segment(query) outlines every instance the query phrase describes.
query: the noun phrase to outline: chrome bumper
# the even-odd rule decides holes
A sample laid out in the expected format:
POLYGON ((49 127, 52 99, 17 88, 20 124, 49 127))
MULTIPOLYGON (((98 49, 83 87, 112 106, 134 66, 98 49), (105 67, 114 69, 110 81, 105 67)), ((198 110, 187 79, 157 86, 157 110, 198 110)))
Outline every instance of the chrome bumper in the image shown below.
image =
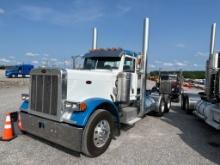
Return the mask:
POLYGON ((51 142, 55 143, 72 150, 79 152, 81 152, 82 136, 83 132, 83 128, 80 128, 76 127, 63 123, 61 123, 50 120, 43 118, 30 114, 24 112, 20 112, 21 119, 22 125, 24 130, 29 133, 42 138, 51 142))

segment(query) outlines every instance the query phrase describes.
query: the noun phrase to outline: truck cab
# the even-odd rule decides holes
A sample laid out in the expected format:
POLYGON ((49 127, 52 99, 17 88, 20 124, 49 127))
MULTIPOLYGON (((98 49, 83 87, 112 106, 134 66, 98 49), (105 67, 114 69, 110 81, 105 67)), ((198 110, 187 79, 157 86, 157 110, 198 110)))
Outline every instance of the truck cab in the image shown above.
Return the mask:
MULTIPOLYGON (((103 49, 98 49, 94 48, 82 56, 84 60, 82 69, 41 68, 36 68, 31 71, 30 84, 30 89, 29 94, 22 95, 23 102, 19 113, 22 125, 21 130, 32 134, 76 151, 81 152, 90 157, 94 157, 103 153, 108 147, 113 137, 120 135, 120 128, 122 124, 132 126, 143 117, 150 112, 154 111, 160 116, 169 111, 170 105, 169 96, 158 93, 146 92, 146 79, 147 67, 142 67, 147 65, 146 57, 146 53, 141 54, 119 48, 103 49), (142 60, 142 64, 137 61, 142 60)), ((147 37, 144 37, 144 41, 146 42, 147 37)))
POLYGON ((204 92, 196 93, 184 93, 182 94, 182 98, 181 105, 182 109, 189 113, 192 112, 199 118, 203 120, 209 125, 218 130, 220 130, 220 90, 219 86, 220 78, 220 52, 218 52, 214 51, 216 32, 216 24, 215 22, 212 26, 211 33, 210 48, 209 57, 206 63, 206 83, 205 90, 204 92))
POLYGON ((5 76, 9 78, 16 77, 18 77, 20 74, 22 77, 26 77, 25 76, 30 74, 30 72, 34 67, 33 65, 27 64, 21 64, 23 65, 18 65, 12 66, 7 68, 5 72, 5 76))

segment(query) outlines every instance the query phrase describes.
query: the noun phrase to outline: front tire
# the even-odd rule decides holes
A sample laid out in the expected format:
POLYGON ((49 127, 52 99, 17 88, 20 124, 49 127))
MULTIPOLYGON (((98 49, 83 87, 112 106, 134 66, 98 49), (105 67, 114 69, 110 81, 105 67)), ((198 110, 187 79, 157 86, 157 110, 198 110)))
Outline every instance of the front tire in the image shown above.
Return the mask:
POLYGON ((160 102, 158 113, 157 113, 159 117, 163 116, 163 115, 165 112, 165 106, 166 106, 164 98, 162 98, 160 102))
POLYGON ((165 105, 165 113, 168 113, 170 111, 171 105, 171 100, 172 99, 168 98, 165 105))
POLYGON ((102 109, 99 109, 95 111, 90 118, 86 126, 83 134, 82 145, 82 152, 87 156, 91 157, 95 157, 100 155, 106 151, 111 142, 112 138, 114 122, 111 113, 107 111, 102 109))

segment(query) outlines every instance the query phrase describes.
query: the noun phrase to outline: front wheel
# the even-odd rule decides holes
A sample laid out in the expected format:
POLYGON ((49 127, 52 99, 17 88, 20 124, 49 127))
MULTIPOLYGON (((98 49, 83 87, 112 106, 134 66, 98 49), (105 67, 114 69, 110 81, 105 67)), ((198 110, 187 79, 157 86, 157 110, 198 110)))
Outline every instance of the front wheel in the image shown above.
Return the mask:
POLYGON ((100 155, 106 151, 111 142, 112 138, 114 121, 113 120, 111 113, 105 110, 101 109, 97 110, 96 110, 90 118, 85 129, 83 134, 82 145, 82 152, 87 156, 91 157, 95 157, 100 155))
POLYGON ((171 105, 171 100, 172 99, 168 98, 165 105, 165 113, 168 113, 170 111, 171 105))
POLYGON ((158 113, 157 113, 159 117, 163 116, 163 115, 165 112, 165 106, 166 108, 165 100, 162 98, 160 102, 158 113))

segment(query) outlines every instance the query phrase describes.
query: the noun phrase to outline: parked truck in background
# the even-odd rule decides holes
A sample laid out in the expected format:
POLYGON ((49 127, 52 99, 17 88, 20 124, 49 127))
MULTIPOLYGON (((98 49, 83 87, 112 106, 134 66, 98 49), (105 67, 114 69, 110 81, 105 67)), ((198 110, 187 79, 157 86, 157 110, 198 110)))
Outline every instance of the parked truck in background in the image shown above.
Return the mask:
POLYGON ((137 53, 119 48, 101 49, 96 49, 96 28, 94 31, 92 50, 87 53, 83 56, 84 60, 83 69, 69 69, 43 68, 33 69, 31 72, 31 81, 29 94, 22 94, 23 101, 19 113, 22 125, 21 130, 32 134, 84 154, 90 157, 94 157, 103 153, 108 147, 113 137, 120 135, 120 128, 121 124, 132 125, 138 121, 150 112, 154 111, 160 116, 169 111, 170 107, 170 97, 165 93, 159 93, 146 90, 148 35, 149 21, 146 17, 144 25, 144 38, 142 55, 137 53))
POLYGON ((187 111, 188 112, 192 112, 198 117, 203 120, 209 125, 219 130, 220 130, 220 84, 219 86, 220 78, 220 52, 214 52, 215 44, 216 23, 215 22, 212 26, 211 35, 210 48, 209 57, 206 64, 206 81, 205 92, 198 93, 183 93, 182 96, 181 107, 187 111))
POLYGON ((9 78, 22 76, 23 77, 27 77, 25 76, 30 75, 31 70, 35 67, 34 66, 30 64, 19 64, 21 65, 17 65, 11 66, 7 68, 6 68, 5 72, 5 76, 9 78))
POLYGON ((159 71, 158 80, 157 79, 155 87, 152 88, 155 90, 159 90, 157 91, 162 92, 166 91, 166 93, 170 95, 171 101, 175 102, 179 102, 181 96, 182 90, 182 84, 183 80, 182 71, 178 72, 173 72, 159 71))

